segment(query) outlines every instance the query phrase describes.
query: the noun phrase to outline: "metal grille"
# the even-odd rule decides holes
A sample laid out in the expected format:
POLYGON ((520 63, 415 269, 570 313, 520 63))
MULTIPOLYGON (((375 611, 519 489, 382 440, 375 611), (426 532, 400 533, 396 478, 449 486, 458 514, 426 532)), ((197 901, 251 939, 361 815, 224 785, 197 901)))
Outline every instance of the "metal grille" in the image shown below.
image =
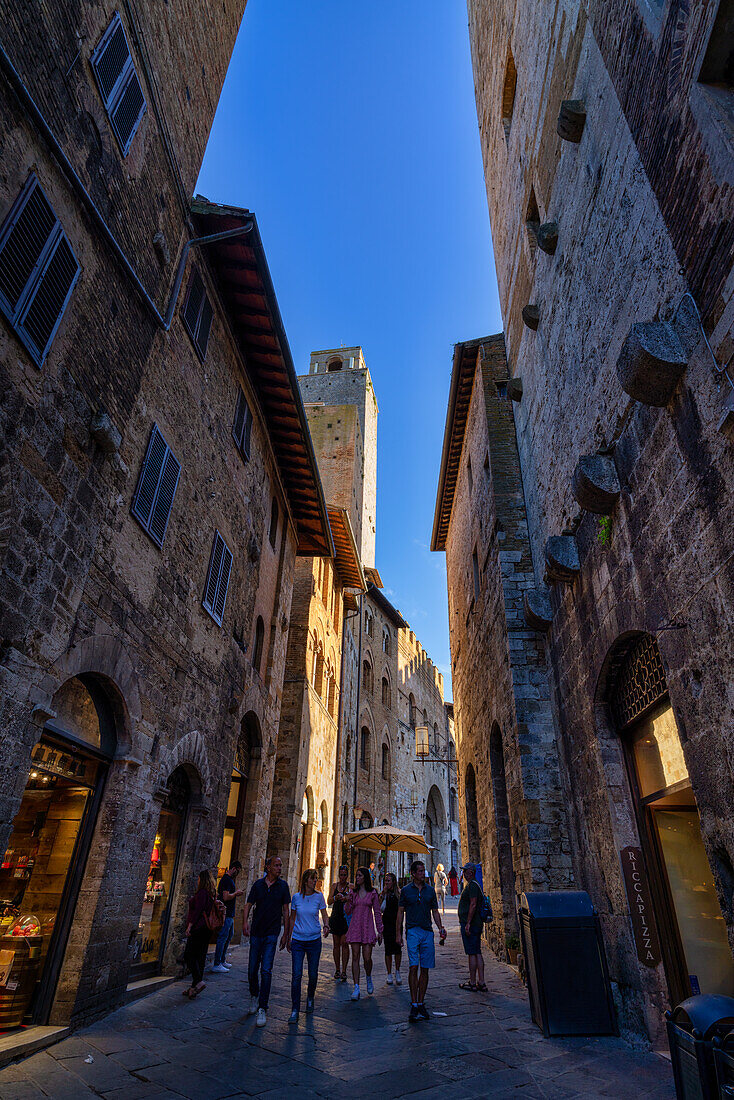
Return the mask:
POLYGON ((188 804, 191 792, 190 782, 183 767, 177 767, 168 780, 166 796, 162 808, 176 813, 183 814, 188 804))
POLYGON ((624 659, 618 674, 612 700, 615 719, 619 727, 624 727, 637 718, 667 693, 667 683, 658 647, 654 638, 649 635, 642 635, 633 643, 624 659))

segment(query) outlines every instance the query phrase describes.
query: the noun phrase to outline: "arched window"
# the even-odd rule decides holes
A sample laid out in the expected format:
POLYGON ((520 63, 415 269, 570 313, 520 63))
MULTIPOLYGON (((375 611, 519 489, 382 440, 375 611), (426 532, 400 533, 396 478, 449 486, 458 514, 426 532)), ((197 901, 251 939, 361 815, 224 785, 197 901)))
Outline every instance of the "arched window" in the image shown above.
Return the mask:
POLYGON ((313 687, 317 694, 322 698, 323 690, 324 668, 324 659, 320 644, 319 644, 315 652, 314 661, 314 668, 313 687))
POLYGON ((383 629, 383 645, 382 643, 383 653, 389 657, 391 650, 391 641, 389 632, 387 629, 383 629))
POLYGON ((327 366, 327 372, 333 372, 340 371, 343 366, 343 362, 339 357, 334 359, 330 360, 327 366))
POLYGON ((362 689, 367 692, 373 693, 374 688, 373 671, 371 663, 368 658, 363 661, 362 689))
POLYGON ((457 797, 455 788, 451 787, 450 790, 450 817, 452 821, 458 821, 457 797))
POLYGON ((264 622, 261 616, 258 616, 256 621, 255 636, 255 640, 253 650, 252 663, 257 672, 261 674, 261 669, 264 645, 264 637, 265 631, 264 622))
POLYGON ((387 744, 383 742, 382 749, 382 753, 381 772, 383 780, 388 780, 390 775, 389 754, 389 749, 387 744))
POLYGON ((409 724, 411 728, 415 729, 416 725, 416 710, 415 699, 412 693, 410 693, 408 702, 409 704, 409 724))
POLYGON ((362 727, 360 737, 360 764, 363 769, 369 770, 369 731, 367 727, 362 727))
POLYGON ((371 637, 373 632, 373 618, 371 613, 369 610, 365 610, 365 632, 367 636, 371 637))
POLYGON ((335 718, 335 704, 336 686, 334 674, 330 669, 327 685, 327 709, 330 717, 335 718))
POLYGON ((506 140, 509 140, 510 131, 516 93, 517 75, 516 68, 511 50, 508 48, 507 62, 502 95, 502 124, 506 140))
POLYGON ((382 702, 383 706, 389 709, 391 706, 391 694, 389 680, 384 675, 382 678, 382 702))
POLYGON ((271 506, 271 512, 269 534, 269 540, 272 547, 276 547, 279 516, 279 508, 277 500, 273 498, 271 506))
POLYGON ((433 729, 434 741, 434 750, 438 755, 439 749, 439 733, 438 724, 434 723, 433 729))

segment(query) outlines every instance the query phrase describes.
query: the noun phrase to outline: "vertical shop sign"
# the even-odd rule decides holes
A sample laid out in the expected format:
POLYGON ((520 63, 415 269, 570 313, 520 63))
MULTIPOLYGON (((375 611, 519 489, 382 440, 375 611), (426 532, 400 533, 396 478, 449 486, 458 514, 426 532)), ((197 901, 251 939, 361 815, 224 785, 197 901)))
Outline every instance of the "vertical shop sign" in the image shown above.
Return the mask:
POLYGON ((641 848, 629 846, 620 851, 622 866, 638 959, 644 965, 653 969, 661 962, 661 952, 653 915, 651 898, 641 848))

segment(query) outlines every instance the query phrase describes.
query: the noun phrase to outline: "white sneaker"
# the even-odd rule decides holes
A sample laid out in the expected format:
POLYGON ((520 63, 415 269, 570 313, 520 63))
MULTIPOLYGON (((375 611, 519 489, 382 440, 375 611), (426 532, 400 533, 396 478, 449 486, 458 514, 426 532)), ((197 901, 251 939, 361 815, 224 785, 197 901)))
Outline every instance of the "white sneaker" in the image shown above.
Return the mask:
POLYGON ((265 1009, 259 1008, 257 1013, 256 1024, 258 1028, 266 1026, 267 1019, 265 1009))
POLYGON ((395 977, 395 981, 396 985, 401 985, 402 983, 402 979, 401 974, 399 970, 396 970, 395 977))
POLYGON ((359 1000, 360 996, 360 988, 358 984, 355 984, 351 997, 351 1000, 355 1001, 359 1000))
POLYGON ((368 995, 372 995, 374 991, 373 981, 369 975, 366 980, 367 991, 368 995))
POLYGON ((259 996, 251 996, 250 1001, 248 1012, 248 1015, 252 1015, 258 1011, 259 1003, 259 996))
POLYGON ((392 985, 393 983, 393 977, 392 973, 387 974, 386 983, 388 985, 392 985))
POLYGON ((224 961, 221 965, 228 971, 232 969, 233 964, 228 963, 224 961))
POLYGON ((217 964, 216 966, 212 966, 211 972, 216 973, 223 974, 228 972, 228 968, 221 964, 217 964))

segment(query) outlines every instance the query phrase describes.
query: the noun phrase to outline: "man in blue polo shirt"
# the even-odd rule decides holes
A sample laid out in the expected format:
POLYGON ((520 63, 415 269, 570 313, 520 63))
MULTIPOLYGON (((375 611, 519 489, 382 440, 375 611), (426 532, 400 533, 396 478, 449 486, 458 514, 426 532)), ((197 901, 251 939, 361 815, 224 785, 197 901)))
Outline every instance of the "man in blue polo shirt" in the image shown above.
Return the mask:
POLYGON ((442 945, 446 937, 446 930, 441 921, 435 889, 426 880, 425 864, 418 859, 411 864, 412 882, 402 888, 397 917, 396 944, 402 946, 403 919, 405 915, 406 937, 409 961, 409 985, 411 996, 410 1022, 430 1018, 425 1006, 425 999, 430 969, 435 967, 435 947, 431 918, 439 930, 442 945))

